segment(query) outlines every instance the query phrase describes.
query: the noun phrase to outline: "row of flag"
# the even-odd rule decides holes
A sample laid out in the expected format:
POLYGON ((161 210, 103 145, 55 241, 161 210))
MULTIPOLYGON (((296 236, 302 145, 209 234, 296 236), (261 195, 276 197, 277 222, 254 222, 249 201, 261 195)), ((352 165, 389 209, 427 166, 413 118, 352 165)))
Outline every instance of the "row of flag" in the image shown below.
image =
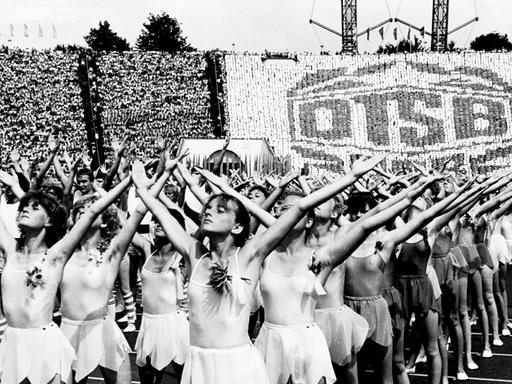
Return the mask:
MULTIPOLYGON (((398 40, 398 29, 396 26, 393 30, 393 34, 394 40, 398 40)), ((380 35, 382 40, 384 40, 384 26, 382 26, 378 31, 380 35)), ((424 38, 425 34, 425 27, 422 27, 419 31, 422 38, 424 38)), ((371 28, 369 27, 366 31, 367 40, 369 41, 370 40, 370 36, 371 28)), ((407 36, 407 40, 411 40, 411 28, 409 28, 407 36)))
MULTIPOLYGON (((25 37, 29 37, 30 33, 29 32, 29 28, 27 24, 23 24, 23 36, 25 37)), ((12 23, 9 26, 9 37, 15 37, 15 27, 12 23)), ((45 34, 43 28, 39 24, 37 30, 38 37, 43 38, 45 34)), ((57 31, 55 25, 52 25, 51 30, 51 37, 53 38, 57 38, 57 31)), ((2 36, 2 34, 0 31, 0 36, 2 36)))

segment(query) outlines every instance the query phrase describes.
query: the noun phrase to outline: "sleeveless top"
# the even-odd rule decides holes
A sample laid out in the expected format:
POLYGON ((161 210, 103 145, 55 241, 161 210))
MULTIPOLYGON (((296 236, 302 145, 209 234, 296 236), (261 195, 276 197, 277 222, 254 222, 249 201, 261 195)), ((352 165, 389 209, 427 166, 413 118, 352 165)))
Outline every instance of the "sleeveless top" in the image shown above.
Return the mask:
MULTIPOLYGON (((288 277, 279 275, 270 270, 270 265, 272 254, 266 258, 265 264, 260 277, 260 288, 265 310, 265 318, 270 323, 280 325, 301 325, 313 323, 317 297, 326 293, 319 281, 318 277, 310 269, 303 275, 297 275, 288 277)), ((316 255, 313 249, 312 258, 316 255)))
POLYGON ((143 309, 145 313, 152 314, 163 314, 175 312, 179 309, 179 305, 178 301, 183 297, 183 283, 180 276, 180 267, 181 255, 176 251, 167 264, 163 267, 161 272, 156 272, 150 271, 147 267, 147 263, 153 256, 148 257, 141 270, 142 288, 143 293, 142 298, 143 309))
POLYGON ((202 256, 192 271, 188 287, 190 334, 190 341, 192 346, 207 348, 228 348, 251 343, 247 332, 253 292, 250 282, 240 276, 238 265, 238 248, 234 257, 234 266, 229 263, 228 269, 232 269, 227 275, 230 292, 218 293, 211 285, 195 280, 196 270, 208 253, 202 256))
MULTIPOLYGON (((109 269, 109 264, 105 262, 89 262, 83 267, 74 266, 69 262, 65 264, 61 285, 61 309, 63 317, 73 320, 91 320, 99 318, 106 315, 108 298, 113 287, 107 281, 109 269)), ((101 259, 101 253, 97 250, 91 250, 95 255, 97 260, 101 259)))
POLYGON ((422 275, 426 274, 427 263, 431 252, 430 247, 426 244, 424 239, 422 237, 419 241, 407 243, 409 242, 403 242, 400 254, 397 259, 395 266, 395 275, 422 275))
POLYGON ((34 257, 34 261, 28 269, 16 269, 8 259, 1 277, 1 283, 3 306, 4 313, 9 326, 17 328, 35 328, 52 323, 53 307, 60 279, 61 269, 57 267, 52 267, 46 259, 46 252, 37 257, 34 257))
POLYGON ((336 308, 344 304, 345 270, 346 272, 346 262, 343 262, 331 271, 326 281, 323 286, 327 294, 318 297, 316 309, 329 308, 336 308))
POLYGON ((487 244, 489 239, 489 228, 488 222, 485 216, 482 216, 482 220, 479 221, 476 226, 475 231, 475 244, 484 243, 482 244, 487 244))
POLYGON ((437 234, 436 239, 434 242, 432 250, 432 255, 435 259, 435 257, 446 257, 450 250, 453 246, 452 241, 452 232, 449 226, 444 226, 437 234))
POLYGON ((378 250, 374 248, 370 254, 359 257, 351 256, 346 260, 345 285, 345 292, 347 296, 363 297, 368 296, 375 296, 380 293, 382 286, 384 269, 386 265, 378 250))

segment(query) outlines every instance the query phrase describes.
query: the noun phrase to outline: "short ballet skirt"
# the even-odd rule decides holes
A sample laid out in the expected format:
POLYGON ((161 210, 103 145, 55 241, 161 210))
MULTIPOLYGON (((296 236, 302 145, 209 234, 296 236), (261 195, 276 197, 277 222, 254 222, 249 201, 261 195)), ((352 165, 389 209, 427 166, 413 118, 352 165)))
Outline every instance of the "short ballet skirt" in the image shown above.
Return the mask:
POLYGON ((427 275, 395 275, 395 286, 401 295, 404 313, 406 319, 410 319, 412 314, 423 317, 427 315, 429 310, 432 310, 438 313, 442 312, 441 311, 439 300, 436 300, 431 282, 427 275))
POLYGON ((336 308, 324 308, 315 310, 315 322, 324 335, 330 352, 331 360, 339 366, 343 366, 347 364, 351 361, 351 357, 359 352, 365 342, 369 329, 368 322, 361 316, 345 305, 336 308))
POLYGON ((381 294, 386 301, 388 306, 388 310, 391 318, 392 329, 396 331, 397 333, 401 333, 405 326, 403 308, 402 304, 401 295, 395 287, 389 287, 382 289, 381 294))
POLYGON ((75 372, 75 380, 79 381, 91 374, 96 367, 100 366, 117 372, 124 360, 128 355, 131 349, 121 330, 110 316, 106 316, 98 319, 83 321, 78 321, 62 318, 61 327, 62 331, 69 341, 75 351, 77 358, 72 367, 75 372))
POLYGON ((470 272, 470 268, 459 246, 455 246, 450 250, 449 254, 451 258, 453 267, 458 271, 466 274, 470 272))
POLYGON ((74 350, 67 339, 55 323, 50 324, 36 328, 25 329, 6 327, 3 340, 0 344, 0 379, 3 384, 17 384, 28 378, 31 384, 47 384, 58 375, 62 383, 72 383, 72 365, 76 358, 74 350))
POLYGON ((194 346, 190 346, 189 356, 186 360, 182 377, 180 384, 270 384, 267 374, 265 364, 258 350, 251 343, 237 347, 225 348, 203 348, 194 346))
POLYGON ((364 318, 365 318, 369 326, 369 330, 367 338, 380 345, 388 348, 392 343, 392 329, 391 318, 386 300, 380 295, 375 296, 361 297, 345 296, 345 303, 353 310, 364 318))
POLYGON ((468 273, 472 274, 482 266, 482 262, 479 255, 477 248, 473 245, 466 245, 460 244, 459 247, 468 265, 469 269, 468 273))
POLYGON ((291 376, 293 383, 317 383, 324 377, 327 384, 334 383, 336 378, 332 365, 328 346, 324 335, 318 326, 314 324, 290 325, 277 325, 265 321, 256 340, 255 345, 261 353, 265 362, 269 378, 271 384, 286 384, 291 376))
POLYGON ((182 366, 188 356, 190 347, 189 324, 186 315, 183 311, 178 311, 170 313, 158 315, 143 313, 141 324, 135 346, 135 350, 137 354, 136 360, 136 364, 141 367, 146 365, 147 356, 150 358, 151 366, 158 370, 162 370, 166 367, 173 361, 182 366))

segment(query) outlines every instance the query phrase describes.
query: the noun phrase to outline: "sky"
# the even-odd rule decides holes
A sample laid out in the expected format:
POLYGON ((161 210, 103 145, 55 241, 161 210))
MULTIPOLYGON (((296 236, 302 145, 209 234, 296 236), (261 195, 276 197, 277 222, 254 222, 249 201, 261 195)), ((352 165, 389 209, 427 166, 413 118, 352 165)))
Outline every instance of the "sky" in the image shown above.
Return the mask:
MULTIPOLYGON (((0 44, 29 48, 50 48, 58 44, 72 44, 85 45, 83 38, 99 21, 108 20, 113 30, 126 39, 133 45, 150 13, 158 14, 163 11, 178 19, 190 44, 200 50, 217 49, 256 52, 270 51, 319 52, 321 45, 328 51, 339 51, 341 47, 341 38, 308 23, 310 18, 337 30, 341 30, 341 0, 260 0, 251 2, 244 0, 44 0, 0 0, 0 44), (52 37, 52 25, 57 30, 57 38, 52 37), (24 24, 28 27, 28 37, 24 37, 24 24), (39 25, 43 33, 43 37, 39 37, 39 25), (13 25, 14 37, 9 33, 13 25)), ((512 0, 450 0, 449 29, 452 29, 477 16, 481 20, 449 36, 459 47, 468 47, 471 40, 481 34, 497 31, 512 36, 512 0)), ((358 0, 358 30, 362 31, 386 19, 397 17, 420 27, 424 25, 427 31, 431 30, 432 0, 358 0)), ((369 42, 365 36, 359 38, 359 52, 374 52, 381 43, 394 43, 393 28, 398 27, 398 38, 407 36, 408 28, 388 23, 383 41, 377 31, 372 32, 369 42)))

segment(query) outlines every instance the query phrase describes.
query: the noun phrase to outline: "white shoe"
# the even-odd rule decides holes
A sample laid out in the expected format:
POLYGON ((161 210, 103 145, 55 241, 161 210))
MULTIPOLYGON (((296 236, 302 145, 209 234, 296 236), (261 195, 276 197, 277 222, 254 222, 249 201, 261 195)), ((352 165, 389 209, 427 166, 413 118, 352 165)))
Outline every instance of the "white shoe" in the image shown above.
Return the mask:
POLYGON ((134 324, 131 323, 127 325, 128 326, 124 328, 123 331, 125 333, 131 332, 135 332, 136 330, 136 328, 134 324))
POLYGON ((468 362, 467 366, 469 370, 475 370, 479 369, 479 367, 475 362, 471 361, 472 362, 468 362))
POLYGON ((416 364, 421 363, 425 363, 427 362, 427 358, 426 355, 420 355, 416 358, 415 363, 416 364))
POLYGON ((502 331, 502 336, 511 336, 511 333, 509 329, 508 328, 504 328, 502 331))
POLYGON ((115 321, 123 323, 125 322, 128 322, 128 318, 127 315, 124 315, 124 316, 117 320, 115 321))
POLYGON ((497 347, 503 346, 503 342, 499 339, 494 339, 493 342, 493 346, 499 346, 497 347))
POLYGON ((506 325, 508 328, 512 329, 512 322, 508 321, 506 325))
POLYGON ((469 379, 468 375, 464 372, 458 372, 456 376, 457 381, 465 381, 469 380, 469 379))
POLYGON ((491 350, 489 349, 487 349, 482 352, 482 358, 492 358, 493 356, 493 354, 491 350))

